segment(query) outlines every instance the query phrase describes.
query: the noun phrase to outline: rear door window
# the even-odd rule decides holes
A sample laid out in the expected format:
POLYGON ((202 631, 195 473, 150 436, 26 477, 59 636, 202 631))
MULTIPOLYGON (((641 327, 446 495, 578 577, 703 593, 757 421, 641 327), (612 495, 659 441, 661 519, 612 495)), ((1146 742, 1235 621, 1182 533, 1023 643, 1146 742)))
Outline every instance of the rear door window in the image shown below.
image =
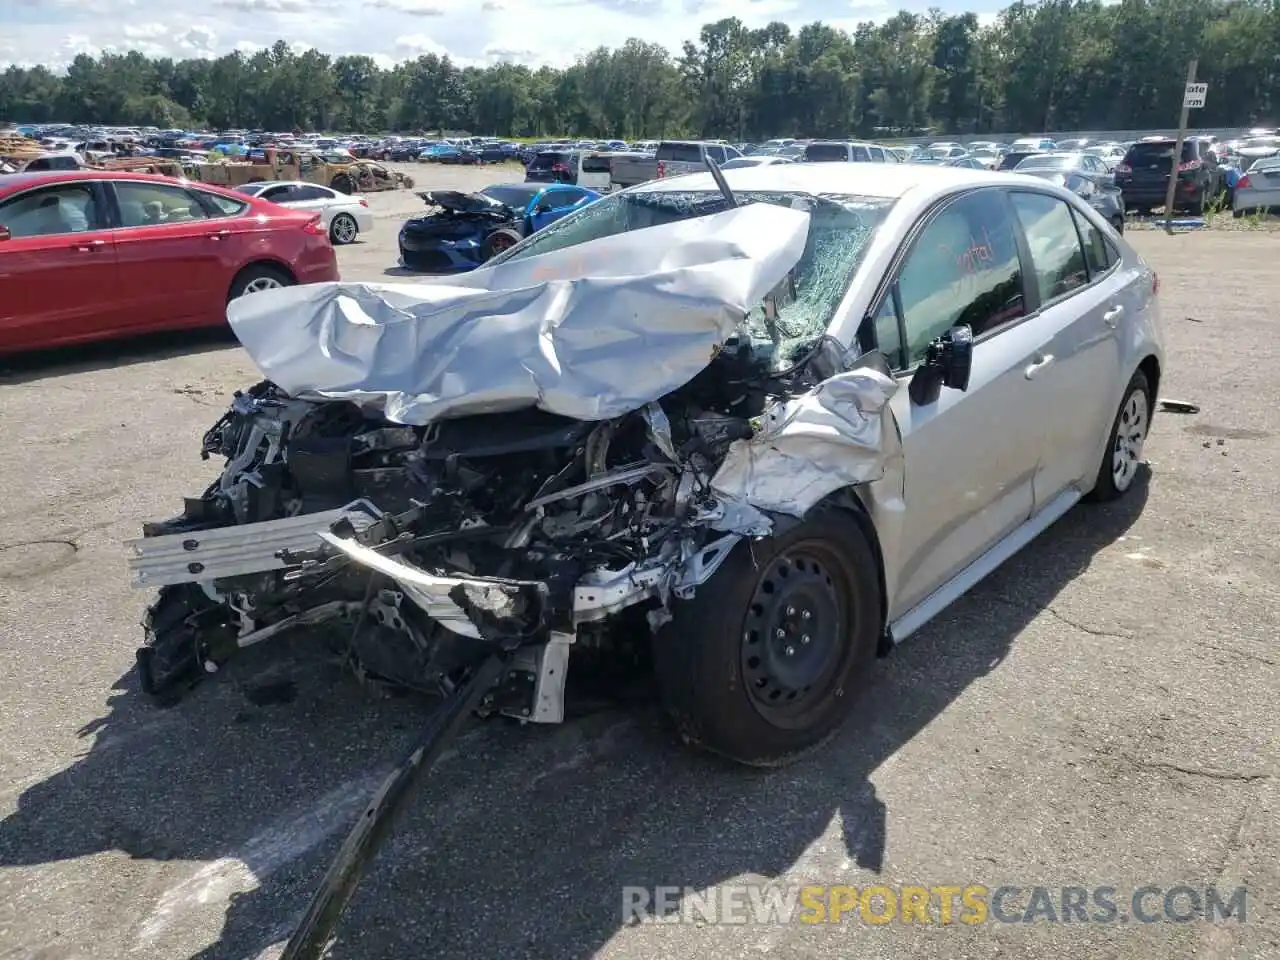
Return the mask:
POLYGON ((571 206, 577 203, 585 196, 585 192, 581 189, 574 189, 553 191, 546 194, 545 199, 550 202, 552 209, 560 209, 571 206))
POLYGON ((219 194, 201 190, 193 190, 192 193, 196 195, 212 217, 226 217, 238 215, 248 208, 248 204, 219 194))
POLYGON ((849 160, 849 150, 845 144, 833 143, 831 144, 809 144, 804 149, 804 160, 810 162, 840 162, 849 160))
POLYGON ((654 158, 660 161, 698 163, 703 162, 703 154, 701 145, 696 143, 678 142, 664 142, 659 145, 654 158))
POLYGON ((281 203, 288 202, 298 199, 294 194, 294 188, 290 185, 282 185, 268 188, 258 195, 261 199, 276 203, 281 203))
POLYGON ((852 155, 853 162, 870 162, 871 158, 867 148, 860 145, 853 145, 851 149, 852 155))
MULTIPOLYGON (((1176 145, 1172 140, 1139 143, 1132 146, 1125 156, 1125 163, 1133 169, 1157 168, 1166 170, 1170 168, 1176 145)), ((1191 142, 1183 143, 1182 154, 1182 162, 1195 159, 1195 147, 1191 142)))
POLYGON ((1083 249, 1072 212, 1066 202, 1045 194, 1016 191, 1011 194, 1011 200, 1027 240, 1038 284, 1041 304, 1070 294, 1089 283, 1089 274, 1083 249))
POLYGON ((1081 239, 1089 274, 1091 280, 1095 279, 1105 272, 1118 261, 1119 256, 1098 227, 1081 212, 1073 209, 1072 214, 1081 239))
POLYGON ((120 211, 122 228, 132 228, 190 222, 196 220, 208 219, 208 215, 195 196, 182 188, 161 184, 136 181, 120 181, 113 184, 120 211))
POLYGON ((883 150, 878 147, 870 147, 869 150, 872 162, 884 162, 885 158, 883 150))

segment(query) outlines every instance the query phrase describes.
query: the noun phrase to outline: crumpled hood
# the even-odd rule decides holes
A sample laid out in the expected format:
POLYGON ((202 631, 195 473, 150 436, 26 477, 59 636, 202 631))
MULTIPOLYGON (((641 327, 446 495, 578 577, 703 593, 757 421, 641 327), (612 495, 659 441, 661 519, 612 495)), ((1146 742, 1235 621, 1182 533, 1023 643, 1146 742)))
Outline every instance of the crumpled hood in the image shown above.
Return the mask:
POLYGON ((506 205, 481 193, 442 190, 421 192, 416 194, 430 206, 437 206, 453 212, 472 213, 480 213, 485 212, 502 213, 510 211, 506 205))
POLYGON ((439 419, 533 407, 581 420, 604 420, 632 412, 686 384, 710 363, 718 347, 740 326, 749 311, 786 277, 805 252, 809 213, 758 202, 711 215, 611 236, 541 255, 489 266, 464 275, 402 284, 336 282, 286 287, 237 299, 228 306, 228 322, 263 375, 293 396, 356 400, 378 406, 393 422, 420 425, 439 419))

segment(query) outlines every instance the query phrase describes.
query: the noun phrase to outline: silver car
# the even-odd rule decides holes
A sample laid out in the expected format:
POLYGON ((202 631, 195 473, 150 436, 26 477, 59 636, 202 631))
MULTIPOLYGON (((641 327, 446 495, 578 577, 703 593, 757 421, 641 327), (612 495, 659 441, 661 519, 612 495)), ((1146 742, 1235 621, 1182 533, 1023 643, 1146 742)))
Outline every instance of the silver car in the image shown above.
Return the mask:
POLYGON ((1280 207, 1280 157, 1270 157, 1256 160, 1236 183, 1233 195, 1233 216, 1239 218, 1252 213, 1265 212, 1280 207))
MULTIPOLYGON (((1084 498, 1107 501, 1127 494, 1137 480, 1164 362, 1155 273, 1112 227, 1077 194, 1024 176, 923 166, 819 164, 725 171, 724 178, 739 199, 793 204, 805 197, 833 197, 861 215, 844 234, 837 222, 816 228, 810 243, 825 254, 801 265, 797 299, 825 328, 819 332, 863 358, 880 356, 900 388, 888 402, 901 437, 902 469, 830 497, 785 531, 740 548, 657 639, 660 678, 688 739, 745 762, 772 763, 820 742, 837 728, 855 698, 842 695, 858 681, 870 657, 909 637, 1084 498)), ((689 217, 718 189, 708 173, 649 183, 602 201, 589 212, 565 219, 506 254, 506 263, 600 237, 602 221, 621 231, 653 222, 626 209, 649 211, 666 195, 689 217)))
POLYGON ((909 637, 1082 499, 1121 498, 1136 484, 1163 366, 1154 274, 1106 221, 1074 194, 1038 178, 909 164, 774 164, 665 179, 613 194, 525 239, 481 269, 437 285, 317 284, 237 300, 227 319, 266 380, 241 394, 205 437, 203 451, 226 458, 222 476, 179 517, 149 526, 131 561, 137 586, 161 586, 139 655, 141 687, 159 696, 281 630, 329 622, 342 649, 375 675, 536 723, 563 720, 566 669, 602 658, 629 672, 651 663, 682 739, 750 765, 778 765, 827 740, 848 716, 874 657, 909 637), (500 649, 505 679, 485 670, 500 649))

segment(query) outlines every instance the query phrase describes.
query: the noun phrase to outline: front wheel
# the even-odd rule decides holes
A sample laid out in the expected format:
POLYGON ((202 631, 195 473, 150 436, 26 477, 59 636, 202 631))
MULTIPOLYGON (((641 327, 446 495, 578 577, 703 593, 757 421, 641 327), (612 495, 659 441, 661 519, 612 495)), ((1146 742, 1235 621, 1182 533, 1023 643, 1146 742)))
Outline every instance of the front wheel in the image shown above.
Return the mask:
POLYGON ((826 742, 836 733, 852 709, 874 659, 882 628, 882 607, 875 555, 860 524, 852 515, 836 510, 825 510, 775 537, 739 542, 719 570, 686 601, 675 601, 672 620, 654 638, 654 664, 665 703, 684 742, 751 766, 770 767, 784 765, 826 742))
POLYGON ((1088 499, 1101 502, 1119 499, 1132 488, 1142 463, 1144 445, 1149 429, 1154 399, 1147 376, 1140 370, 1135 372, 1126 389, 1112 427, 1093 491, 1088 499))
POLYGON ((522 238, 519 233, 511 229, 504 228, 495 231, 485 239, 482 252, 484 261, 491 259, 516 245, 522 238))

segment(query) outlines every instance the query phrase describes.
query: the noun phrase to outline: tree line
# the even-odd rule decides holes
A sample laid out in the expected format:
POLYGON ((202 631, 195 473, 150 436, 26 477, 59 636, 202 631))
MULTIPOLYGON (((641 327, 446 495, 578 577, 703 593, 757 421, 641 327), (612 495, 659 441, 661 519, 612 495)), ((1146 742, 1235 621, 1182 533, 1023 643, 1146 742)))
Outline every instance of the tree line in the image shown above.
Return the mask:
POLYGON ((426 55, 383 70, 369 57, 293 51, 283 40, 255 54, 234 53, 215 59, 151 59, 138 52, 78 56, 61 75, 42 67, 8 67, 0 76, 0 120, 253 129, 427 132, 448 129, 509 136, 565 135, 638 138, 684 135, 752 140, 775 136, 886 136, 929 130, 942 134, 1079 129, 1143 129, 1176 124, 1187 59, 1199 57, 1198 79, 1209 84, 1208 104, 1194 116, 1199 127, 1248 126, 1277 120, 1280 71, 1280 0, 1043 0, 1013 3, 988 24, 973 15, 900 12, 881 24, 861 23, 850 33, 817 21, 794 30, 780 21, 753 30, 734 17, 705 25, 678 57, 656 44, 633 39, 616 49, 598 48, 563 70, 502 63, 485 68, 459 65, 446 56, 426 55))

